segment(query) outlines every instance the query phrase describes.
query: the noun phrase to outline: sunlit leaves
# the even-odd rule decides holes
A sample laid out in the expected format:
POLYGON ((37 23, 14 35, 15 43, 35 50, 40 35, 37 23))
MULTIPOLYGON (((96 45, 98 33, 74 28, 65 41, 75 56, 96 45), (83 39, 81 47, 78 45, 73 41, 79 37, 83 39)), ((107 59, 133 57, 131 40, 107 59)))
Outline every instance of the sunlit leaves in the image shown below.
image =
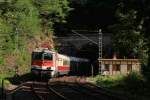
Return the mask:
MULTIPOLYGON (((34 7, 31 1, 32 0, 10 0, 10 2, 0 2, 0 42, 1 46, 0 47, 0 54, 1 58, 5 58, 7 54, 8 55, 17 55, 18 52, 22 53, 21 52, 21 50, 24 48, 26 48, 27 41, 32 37, 33 37, 39 33, 40 33, 41 29, 40 23, 39 14, 38 10, 34 7), (17 50, 17 54, 16 52, 17 50)), ((1 59, 1 61, 2 63, 4 59, 1 59)), ((17 59, 21 59, 21 55, 20 57, 17 59)))
POLYGON ((52 29, 53 31, 53 26, 55 22, 59 22, 60 23, 65 22, 65 18, 70 10, 69 4, 68 0, 5 0, 2 2, 0 2, 0 45, 0 56, 2 56, 2 58, 0 58, 0 65, 3 60, 4 56, 9 55, 18 55, 14 57, 17 59, 16 64, 21 64, 26 63, 26 65, 29 64, 29 56, 31 55, 26 55, 30 53, 27 50, 27 44, 29 41, 29 40, 34 38, 35 37, 39 38, 40 37, 44 35, 44 36, 50 38, 46 35, 49 34, 51 34, 52 29))
POLYGON ((50 29, 52 29, 55 22, 60 23, 64 23, 65 21, 66 23, 65 18, 68 14, 68 12, 72 9, 69 7, 69 3, 68 0, 33 0, 33 1, 35 5, 39 11, 40 15, 40 17, 42 21, 41 23, 43 27, 43 31, 47 31, 46 32, 50 31, 50 29))

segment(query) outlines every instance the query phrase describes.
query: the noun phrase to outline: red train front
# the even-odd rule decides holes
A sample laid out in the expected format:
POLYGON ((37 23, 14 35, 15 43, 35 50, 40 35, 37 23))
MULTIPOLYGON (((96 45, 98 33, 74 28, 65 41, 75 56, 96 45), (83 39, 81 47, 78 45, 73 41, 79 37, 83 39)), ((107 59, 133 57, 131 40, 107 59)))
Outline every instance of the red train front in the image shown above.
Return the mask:
POLYGON ((54 59, 55 61, 55 56, 53 56, 57 53, 51 51, 47 49, 44 49, 40 48, 42 49, 37 49, 32 52, 32 57, 31 68, 31 72, 35 74, 40 75, 46 74, 51 75, 53 71, 54 69, 55 71, 55 64, 54 59))

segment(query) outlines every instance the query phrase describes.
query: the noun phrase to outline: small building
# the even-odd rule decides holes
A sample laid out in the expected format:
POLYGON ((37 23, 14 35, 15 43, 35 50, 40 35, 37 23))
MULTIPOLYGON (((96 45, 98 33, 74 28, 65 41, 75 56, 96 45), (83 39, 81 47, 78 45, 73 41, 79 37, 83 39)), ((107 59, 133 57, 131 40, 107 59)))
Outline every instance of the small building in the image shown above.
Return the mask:
POLYGON ((101 71, 102 75, 114 75, 123 74, 127 74, 133 71, 136 72, 140 72, 141 70, 141 64, 139 60, 140 59, 102 59, 98 62, 101 63, 101 71))

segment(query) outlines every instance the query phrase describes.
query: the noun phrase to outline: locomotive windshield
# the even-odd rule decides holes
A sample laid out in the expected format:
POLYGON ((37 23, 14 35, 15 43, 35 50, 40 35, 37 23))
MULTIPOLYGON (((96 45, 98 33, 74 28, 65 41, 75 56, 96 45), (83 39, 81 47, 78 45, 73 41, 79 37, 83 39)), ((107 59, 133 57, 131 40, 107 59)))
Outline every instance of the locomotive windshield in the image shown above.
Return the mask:
POLYGON ((42 60, 42 52, 33 52, 32 55, 32 60, 42 60))
POLYGON ((52 54, 48 53, 40 52, 33 52, 32 55, 32 59, 35 60, 52 60, 52 54))
POLYGON ((44 53, 43 55, 43 59, 46 60, 52 60, 52 54, 48 53, 44 53))

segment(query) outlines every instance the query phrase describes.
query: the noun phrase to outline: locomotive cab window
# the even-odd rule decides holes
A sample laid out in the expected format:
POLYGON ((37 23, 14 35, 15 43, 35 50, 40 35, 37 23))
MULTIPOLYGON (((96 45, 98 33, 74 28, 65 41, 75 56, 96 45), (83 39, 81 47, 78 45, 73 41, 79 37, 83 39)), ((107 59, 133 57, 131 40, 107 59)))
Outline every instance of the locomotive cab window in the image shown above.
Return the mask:
POLYGON ((52 60, 52 54, 48 53, 44 53, 43 55, 43 59, 46 60, 52 60))
POLYGON ((33 52, 32 55, 32 59, 35 60, 42 60, 42 52, 33 52))

